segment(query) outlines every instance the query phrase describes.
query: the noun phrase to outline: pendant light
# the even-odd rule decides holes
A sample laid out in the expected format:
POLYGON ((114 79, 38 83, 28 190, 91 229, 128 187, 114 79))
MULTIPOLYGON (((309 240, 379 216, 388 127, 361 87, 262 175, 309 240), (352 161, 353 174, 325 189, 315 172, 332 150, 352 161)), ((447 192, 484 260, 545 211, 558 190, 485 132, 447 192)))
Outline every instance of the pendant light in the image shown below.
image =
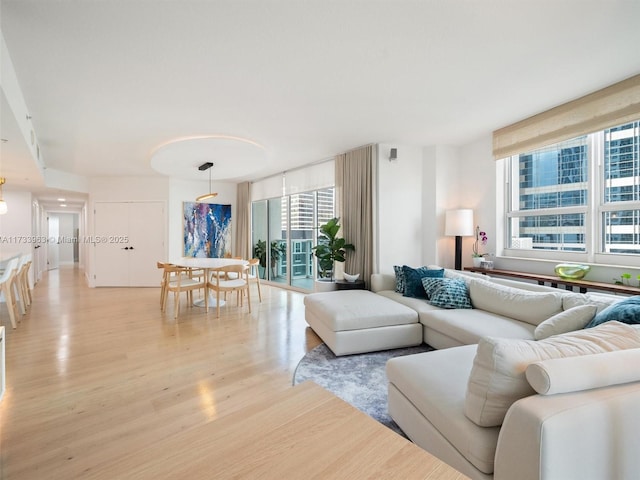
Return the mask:
POLYGON ((8 209, 8 207, 6 201, 4 201, 2 194, 2 186, 5 182, 7 180, 3 177, 0 177, 0 215, 3 215, 7 213, 8 209))
POLYGON ((198 196, 196 199, 197 202, 201 202, 215 197, 219 194, 212 192, 211 179, 211 168, 215 165, 211 162, 206 162, 198 167, 199 171, 209 170, 209 193, 202 195, 198 196))

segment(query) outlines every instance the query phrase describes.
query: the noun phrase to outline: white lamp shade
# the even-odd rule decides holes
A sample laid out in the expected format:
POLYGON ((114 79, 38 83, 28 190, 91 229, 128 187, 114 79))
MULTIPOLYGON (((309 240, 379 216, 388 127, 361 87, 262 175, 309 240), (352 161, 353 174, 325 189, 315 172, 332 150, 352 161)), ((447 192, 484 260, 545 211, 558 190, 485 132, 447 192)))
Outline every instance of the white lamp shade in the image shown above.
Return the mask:
POLYGON ((0 199, 0 215, 6 214, 8 210, 8 208, 7 204, 4 200, 0 199))
POLYGON ((445 222, 445 236, 474 236, 473 209, 458 209, 456 210, 450 210, 446 211, 445 222))

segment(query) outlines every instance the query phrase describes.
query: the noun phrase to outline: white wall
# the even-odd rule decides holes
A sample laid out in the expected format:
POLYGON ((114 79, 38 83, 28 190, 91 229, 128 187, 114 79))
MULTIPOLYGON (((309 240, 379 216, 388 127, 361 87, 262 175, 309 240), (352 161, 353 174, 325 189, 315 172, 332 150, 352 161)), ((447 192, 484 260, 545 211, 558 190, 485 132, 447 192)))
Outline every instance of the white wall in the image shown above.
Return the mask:
POLYGON ((423 207, 423 157, 421 148, 394 144, 379 144, 378 149, 378 179, 377 192, 378 214, 376 221, 378 228, 376 240, 378 261, 373 270, 383 273, 393 273, 393 265, 422 265, 423 221, 422 215, 423 207), (397 160, 389 161, 389 148, 397 148, 397 160))
POLYGON ((32 232, 31 192, 13 191, 5 189, 3 191, 3 197, 7 204, 8 208, 8 212, 4 215, 0 215, 0 259, 17 254, 28 253, 33 253, 34 242, 35 238, 32 232))
MULTIPOLYGON (((499 242, 498 236, 503 230, 496 227, 497 210, 496 197, 497 193, 496 178, 496 163, 493 158, 492 149, 492 139, 490 135, 458 148, 459 160, 459 172, 456 179, 460 208, 473 208, 475 225, 480 227, 481 231, 487 232, 488 240, 487 245, 479 246, 480 253, 488 253, 495 254, 498 247, 503 245, 499 242)), ((468 237, 463 239, 463 268, 471 265, 472 245, 476 238, 468 237)))
MULTIPOLYGON (((169 180, 168 211, 168 259, 180 257, 184 256, 183 217, 183 202, 194 202, 196 197, 208 192, 209 188, 209 181, 192 181, 176 179, 169 180)), ((234 246, 236 231, 236 223, 235 225, 236 210, 237 185, 233 183, 212 181, 212 185, 213 191, 219 194, 211 201, 220 204, 231 205, 232 213, 232 234, 231 245, 234 246)))

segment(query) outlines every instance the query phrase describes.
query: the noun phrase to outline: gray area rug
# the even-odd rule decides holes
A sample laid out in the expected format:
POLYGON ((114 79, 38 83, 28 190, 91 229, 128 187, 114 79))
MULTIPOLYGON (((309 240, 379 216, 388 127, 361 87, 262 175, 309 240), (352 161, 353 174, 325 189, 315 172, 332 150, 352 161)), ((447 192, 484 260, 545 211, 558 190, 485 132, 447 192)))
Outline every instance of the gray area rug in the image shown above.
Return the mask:
POLYGON ((388 414, 387 403, 387 386, 388 382, 385 371, 385 364, 390 358, 433 350, 430 346, 426 345, 363 354, 359 354, 336 357, 325 344, 321 344, 305 355, 296 368, 293 378, 294 385, 310 380, 323 387, 342 399, 396 432, 405 436, 388 414))

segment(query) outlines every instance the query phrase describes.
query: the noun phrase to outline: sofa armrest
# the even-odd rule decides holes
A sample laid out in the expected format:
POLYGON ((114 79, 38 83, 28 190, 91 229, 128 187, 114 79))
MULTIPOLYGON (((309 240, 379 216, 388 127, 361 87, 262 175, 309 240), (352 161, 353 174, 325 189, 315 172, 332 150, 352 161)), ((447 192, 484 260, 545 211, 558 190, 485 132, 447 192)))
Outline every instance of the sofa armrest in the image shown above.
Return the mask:
POLYGON ((388 290, 395 291, 395 275, 378 273, 376 274, 372 274, 371 279, 371 291, 378 292, 388 290))
POLYGON ((640 409, 636 408, 640 401, 640 381, 621 385, 550 396, 534 395, 518 400, 509 410, 500 431, 495 460, 494 480, 546 480, 576 478, 590 479, 609 478, 636 478, 640 469, 640 457, 637 453, 640 448, 640 409))
POLYGON ((629 349, 572 357, 550 359, 530 364, 526 370, 526 378, 533 389, 539 394, 548 395, 573 392, 633 382, 640 382, 640 348, 629 349))

